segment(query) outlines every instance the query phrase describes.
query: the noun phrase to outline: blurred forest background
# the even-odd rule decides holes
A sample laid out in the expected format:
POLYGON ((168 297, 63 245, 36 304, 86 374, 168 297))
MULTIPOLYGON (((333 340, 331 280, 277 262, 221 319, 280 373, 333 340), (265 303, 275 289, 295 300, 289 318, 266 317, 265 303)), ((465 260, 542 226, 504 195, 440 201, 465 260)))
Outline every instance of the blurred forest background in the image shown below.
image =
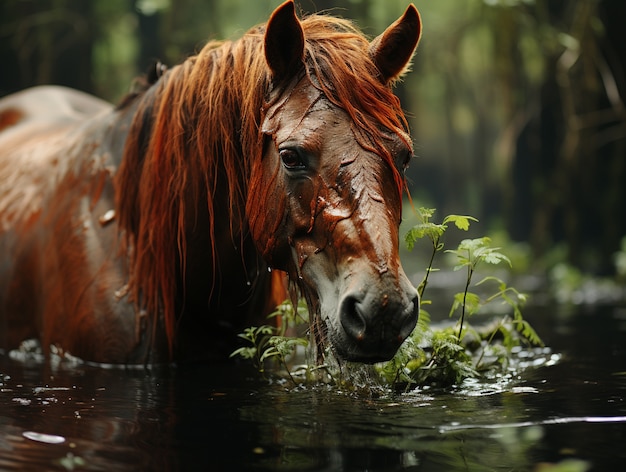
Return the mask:
MULTIPOLYGON (((615 269, 613 257, 626 233, 626 26, 626 0, 415 0, 423 21, 423 35, 412 70, 397 90, 408 113, 419 159, 413 163, 409 173, 412 195, 419 205, 435 207, 440 218, 449 213, 470 214, 480 219, 481 234, 495 232, 526 245, 531 261, 544 261, 556 257, 593 274, 611 274, 615 269)), ((251 26, 264 21, 281 0, 1 0, 0 5, 0 96, 37 84, 64 84, 116 102, 128 91, 134 77, 144 72, 156 58, 172 66, 197 51, 209 39, 235 39, 251 26)), ((301 13, 328 10, 333 14, 355 20, 368 36, 375 36, 404 12, 408 0, 297 0, 301 13)))

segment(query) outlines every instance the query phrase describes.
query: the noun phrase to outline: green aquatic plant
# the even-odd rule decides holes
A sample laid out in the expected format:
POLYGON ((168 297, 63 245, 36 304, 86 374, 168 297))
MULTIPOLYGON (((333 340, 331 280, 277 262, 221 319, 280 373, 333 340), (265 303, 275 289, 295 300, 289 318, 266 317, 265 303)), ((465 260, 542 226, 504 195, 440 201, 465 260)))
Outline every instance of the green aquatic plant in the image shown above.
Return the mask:
POLYGON ((268 315, 268 319, 277 319, 276 326, 265 325, 247 328, 238 335, 246 344, 232 352, 230 357, 239 357, 251 361, 260 372, 264 374, 266 361, 270 359, 276 359, 284 368, 290 378, 295 382, 292 376, 290 367, 287 363, 287 359, 294 354, 299 346, 306 348, 309 344, 308 338, 296 335, 299 326, 308 324, 308 314, 305 302, 301 299, 295 308, 288 299, 276 307, 275 311, 268 315), (302 313, 307 313, 307 319, 303 318, 302 313))
POLYGON ((475 218, 470 216, 454 215, 447 215, 439 225, 430 220, 434 214, 435 210, 426 208, 420 208, 418 212, 420 221, 407 232, 405 236, 405 242, 408 250, 412 251, 416 243, 423 238, 427 238, 431 241, 432 249, 429 262, 425 272, 425 275, 418 287, 418 292, 421 298, 427 285, 430 274, 436 270, 433 265, 435 257, 444 248, 443 237, 450 223, 454 223, 457 228, 466 231, 469 229, 471 221, 479 221, 475 218))
POLYGON ((460 342, 462 337, 464 321, 466 313, 470 316, 476 313, 480 308, 481 300, 478 295, 469 291, 470 284, 477 267, 480 263, 486 263, 496 265, 504 261, 510 264, 510 260, 497 249, 490 247, 491 238, 485 237, 474 239, 463 239, 456 250, 447 250, 446 252, 456 255, 457 260, 457 264, 454 268, 455 271, 465 268, 467 272, 465 287, 464 291, 455 294, 453 303, 450 312, 450 317, 460 306, 461 310, 461 315, 459 323, 459 328, 458 341, 460 342))
POLYGON ((474 285, 484 292, 487 285, 497 284, 495 291, 482 294, 470 290, 478 265, 510 264, 510 260, 496 247, 492 247, 490 238, 463 239, 454 250, 444 250, 444 236, 452 222, 458 230, 467 231, 476 218, 459 215, 447 215, 439 225, 431 220, 436 210, 421 207, 418 211, 419 222, 406 233, 405 241, 411 251, 421 238, 429 240, 432 249, 424 277, 418 287, 421 298, 420 320, 414 331, 391 361, 378 365, 378 370, 389 385, 423 385, 427 384, 446 385, 458 384, 467 378, 480 378, 486 372, 506 368, 512 355, 513 348, 522 345, 542 345, 541 340, 529 323, 523 318, 521 309, 527 300, 526 296, 497 277, 487 276, 474 285), (455 257, 454 271, 465 270, 466 274, 463 291, 454 294, 449 315, 460 312, 456 326, 433 327, 430 323, 430 316, 425 308, 432 303, 425 296, 430 274, 438 270, 433 266, 436 255, 443 252, 455 257), (497 321, 479 329, 468 323, 466 318, 470 318, 486 306, 499 300, 507 305, 512 313, 501 316, 497 321))
MULTIPOLYGON (((451 225, 462 231, 467 231, 471 223, 479 221, 471 216, 447 215, 440 224, 432 221, 435 210, 421 207, 418 211, 419 222, 406 233, 405 240, 408 249, 412 250, 421 239, 430 240, 431 252, 424 276, 417 288, 421 301, 420 315, 416 327, 390 361, 376 364, 367 377, 394 388, 433 385, 446 386, 459 384, 467 378, 479 379, 491 372, 503 371, 509 365, 515 347, 542 345, 542 341, 530 324, 523 317, 521 311, 528 297, 501 279, 490 275, 473 284, 477 267, 485 265, 511 264, 509 258, 497 247, 492 247, 490 238, 463 239, 455 249, 444 250, 444 235, 451 225), (453 256, 456 262, 454 271, 465 270, 464 290, 453 295, 449 317, 459 314, 455 325, 433 326, 427 308, 432 303, 425 296, 429 278, 438 269, 433 265, 437 255, 443 252, 453 256), (475 327, 468 320, 496 300, 507 305, 507 312, 485 326, 475 327)), ((293 382, 304 373, 304 381, 318 381, 322 378, 346 386, 346 370, 358 368, 337 361, 318 366, 309 354, 302 365, 292 363, 300 346, 304 349, 313 344, 308 340, 306 305, 301 299, 295 308, 290 301, 284 301, 270 317, 279 320, 276 327, 266 326, 247 328, 240 336, 247 344, 233 352, 232 356, 250 359, 261 372, 265 372, 265 363, 275 358, 293 382)), ((332 350, 326 349, 326 359, 332 359, 332 350)))
POLYGON ((265 361, 269 356, 265 353, 270 347, 269 340, 275 333, 276 328, 268 325, 261 325, 263 326, 245 328, 238 336, 245 341, 246 345, 242 346, 231 353, 230 357, 239 357, 251 361, 260 372, 264 372, 265 361))

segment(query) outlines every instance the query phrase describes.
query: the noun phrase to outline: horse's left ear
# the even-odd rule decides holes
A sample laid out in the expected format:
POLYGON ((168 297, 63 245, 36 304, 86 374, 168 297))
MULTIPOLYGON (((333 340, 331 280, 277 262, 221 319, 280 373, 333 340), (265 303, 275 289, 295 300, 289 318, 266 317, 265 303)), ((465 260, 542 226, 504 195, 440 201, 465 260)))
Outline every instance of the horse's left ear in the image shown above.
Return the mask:
POLYGON ((370 45, 370 54, 381 74, 383 83, 387 84, 402 76, 406 69, 419 41, 421 34, 421 19, 418 11, 412 3, 402 16, 391 25, 380 35, 373 40, 370 45))
POLYGON ((264 47, 266 60, 272 74, 273 81, 279 82, 296 74, 303 67, 304 45, 304 35, 301 24, 296 15, 293 0, 288 0, 278 7, 271 16, 266 27, 264 47))

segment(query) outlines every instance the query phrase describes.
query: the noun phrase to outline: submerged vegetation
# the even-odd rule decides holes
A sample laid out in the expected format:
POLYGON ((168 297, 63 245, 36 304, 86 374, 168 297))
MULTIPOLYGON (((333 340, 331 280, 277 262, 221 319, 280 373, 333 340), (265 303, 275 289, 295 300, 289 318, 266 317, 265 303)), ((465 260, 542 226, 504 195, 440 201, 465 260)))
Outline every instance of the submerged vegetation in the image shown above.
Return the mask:
POLYGON ((521 314, 527 296, 497 277, 491 275, 475 281, 477 267, 485 265, 511 264, 509 258, 496 247, 492 247, 490 238, 463 239, 455 249, 444 249, 444 235, 452 224, 458 230, 467 231, 471 223, 478 221, 470 216, 448 215, 438 224, 432 221, 434 209, 419 208, 419 222, 408 231, 405 237, 407 248, 411 251, 420 240, 429 240, 432 249, 424 277, 416 289, 421 299, 420 315, 414 330, 390 361, 369 366, 343 362, 335 358, 330 347, 325 348, 322 365, 315 361, 314 345, 309 338, 307 308, 301 299, 295 307, 289 299, 284 302, 268 317, 277 320, 275 326, 267 325, 247 328, 239 335, 245 344, 230 355, 251 361, 263 375, 284 375, 294 383, 328 382, 350 388, 358 385, 364 376, 366 381, 395 389, 407 389, 426 386, 446 387, 459 384, 468 379, 485 380, 506 374, 516 362, 516 356, 524 349, 531 349, 544 346, 540 337, 521 314), (447 253, 455 259, 454 271, 465 271, 464 289, 453 296, 448 317, 457 321, 441 325, 432 324, 427 307, 432 303, 426 296, 430 275, 438 270, 434 264, 439 253, 447 253), (506 312, 484 326, 475 326, 468 320, 494 302, 502 302, 507 308, 506 312), (276 361, 270 369, 271 360, 276 361))

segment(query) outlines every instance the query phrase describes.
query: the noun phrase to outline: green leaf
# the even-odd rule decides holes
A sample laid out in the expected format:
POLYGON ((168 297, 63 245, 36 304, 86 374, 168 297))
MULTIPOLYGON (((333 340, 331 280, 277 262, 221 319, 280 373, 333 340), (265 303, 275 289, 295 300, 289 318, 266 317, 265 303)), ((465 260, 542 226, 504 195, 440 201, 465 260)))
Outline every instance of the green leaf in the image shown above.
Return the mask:
POLYGON ((508 257, 501 253, 496 251, 497 248, 489 249, 480 254, 480 260, 485 262, 489 264, 496 265, 503 261, 507 263, 511 267, 511 262, 508 257))
POLYGON ((297 337, 281 336, 274 336, 268 340, 268 344, 275 347, 280 353, 284 356, 291 354, 294 350, 297 345, 306 346, 308 345, 308 340, 304 338, 297 337))
POLYGON ((455 271, 463 267, 470 266, 473 270, 479 262, 483 262, 494 265, 504 261, 511 265, 510 259, 499 251, 499 248, 490 248, 491 239, 487 237, 473 239, 465 239, 460 242, 456 250, 449 250, 445 252, 457 255, 459 263, 455 268, 455 271))
POLYGON ((409 251, 412 251, 417 240, 420 239, 419 232, 418 228, 414 227, 407 232, 405 236, 405 240, 406 246, 409 251))
MULTIPOLYGON (((455 271, 457 271, 463 268, 468 266, 472 266, 472 260, 465 257, 457 254, 459 264, 455 265, 453 269, 455 271)), ((452 252, 454 251, 449 251, 452 252)))
POLYGON ((534 329, 526 320, 515 320, 517 327, 518 331, 522 334, 527 341, 534 345, 541 346, 545 345, 534 329))
POLYGON ((452 316, 458 309, 463 307, 463 304, 465 304, 465 312, 470 316, 477 312, 480 308, 480 298, 477 294, 470 292, 461 292, 454 294, 454 300, 452 303, 452 307, 448 316, 452 316))
POLYGON ((471 292, 467 292, 465 299, 466 313, 470 316, 474 314, 479 310, 481 305, 481 301, 479 295, 471 292))
POLYGON ((474 314, 480 309, 481 303, 480 297, 476 294, 471 292, 459 292, 454 295, 453 302, 449 315, 451 317, 457 310, 465 305, 466 313, 470 316, 474 314))
POLYGON ((232 352, 229 357, 233 357, 238 356, 242 357, 244 359, 254 359, 256 355, 257 351, 255 347, 242 347, 232 352))
POLYGON ((280 356, 281 356, 281 354, 278 349, 272 346, 272 347, 267 348, 263 353, 260 358, 260 362, 262 362, 271 357, 280 356))
POLYGON ((465 239, 460 242, 458 246, 458 251, 466 251, 470 254, 474 254, 478 249, 486 247, 490 244, 491 240, 489 237, 481 237, 483 238, 469 239, 465 239))
POLYGON ((412 250, 417 240, 427 237, 434 242, 439 240, 445 231, 445 227, 443 225, 439 225, 429 222, 422 223, 419 223, 411 228, 405 235, 405 242, 409 250, 412 250))
POLYGON ((507 286, 505 282, 501 279, 497 277, 493 276, 486 276, 478 282, 477 281, 476 286, 482 285, 482 284, 486 282, 493 281, 497 283, 500 291, 503 291, 507 289, 507 286))
POLYGON ((478 222, 478 219, 470 216, 458 215, 449 215, 444 218, 442 225, 446 225, 451 222, 455 224, 458 229, 466 231, 468 230, 470 225, 470 221, 478 222))
POLYGON ((429 208, 421 207, 418 209, 418 213, 420 218, 423 222, 426 222, 430 220, 434 214, 436 210, 429 208))
POLYGON ((274 331, 274 327, 267 325, 262 325, 264 326, 260 326, 257 330, 257 334, 271 335, 274 331))

